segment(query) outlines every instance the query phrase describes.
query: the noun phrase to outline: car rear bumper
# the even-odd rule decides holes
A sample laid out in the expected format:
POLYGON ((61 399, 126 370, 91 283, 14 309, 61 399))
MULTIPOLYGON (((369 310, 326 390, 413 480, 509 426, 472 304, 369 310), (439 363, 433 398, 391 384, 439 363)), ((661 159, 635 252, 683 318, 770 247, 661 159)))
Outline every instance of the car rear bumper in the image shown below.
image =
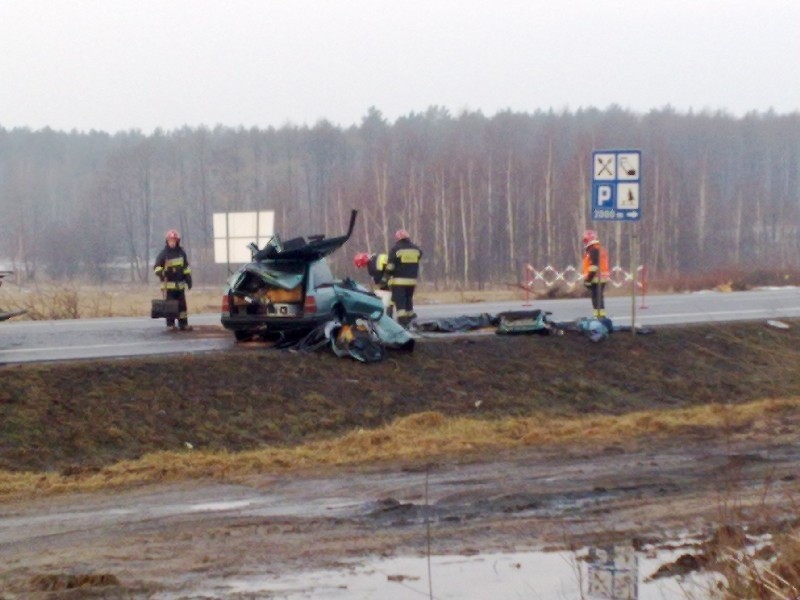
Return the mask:
POLYGON ((298 318, 252 315, 221 315, 221 325, 230 331, 267 332, 300 331, 310 331, 318 326, 332 320, 332 315, 322 315, 311 317, 298 318))

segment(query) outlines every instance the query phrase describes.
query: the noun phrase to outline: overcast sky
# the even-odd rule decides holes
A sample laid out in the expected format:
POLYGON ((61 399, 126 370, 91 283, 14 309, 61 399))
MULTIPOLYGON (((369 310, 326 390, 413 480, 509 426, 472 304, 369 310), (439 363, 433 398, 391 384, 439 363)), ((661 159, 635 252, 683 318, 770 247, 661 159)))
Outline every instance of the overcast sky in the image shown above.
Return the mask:
POLYGON ((506 109, 522 112, 618 106, 640 112, 669 105, 679 111, 723 110, 737 117, 750 111, 786 113, 800 111, 800 0, 27 0, 0 0, 0 127, 18 127, 115 131, 207 125, 279 127, 287 123, 313 125, 322 118, 342 126, 358 124, 372 105, 391 121, 438 104, 456 115, 463 110, 481 110, 487 117, 506 109))

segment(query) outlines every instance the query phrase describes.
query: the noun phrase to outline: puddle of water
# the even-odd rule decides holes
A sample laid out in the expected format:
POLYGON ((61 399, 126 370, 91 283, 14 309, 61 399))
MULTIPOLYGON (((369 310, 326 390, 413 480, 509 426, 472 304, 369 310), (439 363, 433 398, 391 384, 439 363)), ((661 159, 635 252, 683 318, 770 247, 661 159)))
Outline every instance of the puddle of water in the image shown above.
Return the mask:
POLYGON ((430 560, 431 579, 429 584, 428 559, 407 557, 377 560, 336 570, 322 570, 282 575, 219 580, 198 593, 220 598, 248 597, 253 594, 286 600, 316 599, 325 600, 401 600, 432 598, 439 600, 462 600, 491 598, 537 600, 627 599, 634 600, 686 600, 708 598, 711 581, 710 577, 701 575, 646 581, 660 566, 677 558, 679 553, 664 551, 646 556, 638 552, 628 563, 609 570, 586 563, 587 550, 576 554, 535 552, 485 554, 473 556, 432 556, 430 560))
POLYGON ((252 500, 242 500, 238 501, 212 502, 193 504, 188 507, 190 511, 197 512, 203 512, 224 511, 238 509, 247 507, 252 504, 252 500))

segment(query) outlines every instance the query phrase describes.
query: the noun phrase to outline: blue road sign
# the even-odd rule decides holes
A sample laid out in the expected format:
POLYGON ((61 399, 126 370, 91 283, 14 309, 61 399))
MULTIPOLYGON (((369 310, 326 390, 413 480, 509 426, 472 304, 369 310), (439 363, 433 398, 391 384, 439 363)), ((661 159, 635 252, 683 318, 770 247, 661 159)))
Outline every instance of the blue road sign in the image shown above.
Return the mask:
POLYGON ((599 150, 592 153, 592 196, 591 219, 596 220, 619 221, 633 221, 641 219, 641 150, 599 150))

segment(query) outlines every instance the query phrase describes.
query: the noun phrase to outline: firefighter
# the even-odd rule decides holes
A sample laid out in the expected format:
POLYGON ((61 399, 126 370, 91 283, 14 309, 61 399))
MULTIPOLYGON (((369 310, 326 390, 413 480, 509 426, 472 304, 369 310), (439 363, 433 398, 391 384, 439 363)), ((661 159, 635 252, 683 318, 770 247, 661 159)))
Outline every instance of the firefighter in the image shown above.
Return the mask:
POLYGON ((584 286, 590 289, 593 309, 593 316, 598 319, 604 319, 606 315, 604 303, 604 289, 609 277, 608 258, 606 250, 601 245, 596 230, 585 230, 582 240, 584 245, 583 270, 584 286))
POLYGON ((396 321, 406 328, 416 316, 413 310, 413 297, 417 281, 420 263, 423 254, 421 249, 411 242, 409 233, 404 229, 399 229, 395 234, 396 243, 389 252, 387 264, 385 270, 385 277, 391 291, 391 302, 394 307, 396 321))
POLYGON ((380 289, 384 290, 389 289, 384 277, 385 273, 385 268, 388 261, 388 254, 378 254, 376 253, 370 254, 362 252, 356 254, 354 258, 354 265, 358 268, 362 268, 367 267, 367 271, 376 286, 380 289))
MULTIPOLYGON (((188 324, 188 312, 185 294, 185 289, 192 289, 192 276, 188 258, 186 253, 180 244, 180 235, 177 230, 171 229, 165 235, 165 246, 159 253, 155 261, 154 270, 156 276, 162 281, 161 289, 165 291, 166 300, 177 300, 179 305, 178 326, 179 331, 189 331, 193 329, 188 324)), ((166 322, 167 326, 171 331, 175 331, 175 320, 167 317, 166 322)))
POLYGON ((392 307, 390 301, 390 296, 389 287, 385 275, 385 270, 388 260, 388 255, 384 253, 375 253, 371 254, 360 252, 355 255, 354 260, 354 265, 360 269, 365 267, 374 284, 373 293, 382 299, 388 315, 392 316, 392 307))

